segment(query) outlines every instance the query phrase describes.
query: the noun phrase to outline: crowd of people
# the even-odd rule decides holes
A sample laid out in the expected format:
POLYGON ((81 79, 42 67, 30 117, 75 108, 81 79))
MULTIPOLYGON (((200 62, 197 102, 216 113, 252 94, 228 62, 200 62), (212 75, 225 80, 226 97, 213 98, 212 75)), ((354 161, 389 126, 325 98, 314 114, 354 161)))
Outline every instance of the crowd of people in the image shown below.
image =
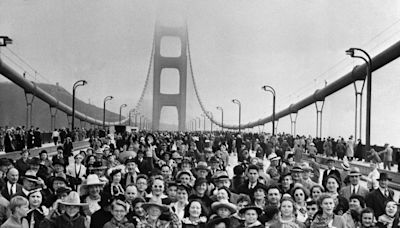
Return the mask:
POLYGON ((190 132, 149 132, 141 131, 91 138, 89 149, 74 152, 70 138, 57 148, 57 154, 50 159, 46 150, 42 150, 38 158, 30 156, 29 150, 22 150, 20 159, 13 161, 4 158, 0 158, 0 220, 1 228, 17 227, 42 228, 135 228, 223 228, 258 228, 262 227, 279 228, 317 228, 321 227, 354 228, 377 227, 394 228, 400 225, 398 209, 393 190, 389 188, 390 176, 386 173, 379 173, 373 160, 371 164, 373 168, 366 187, 360 184, 361 171, 356 167, 351 167, 345 155, 341 170, 335 167, 335 159, 328 158, 327 168, 320 176, 321 165, 317 160, 316 139, 286 135, 271 136, 266 134, 219 132, 210 133, 190 132), (310 160, 304 160, 303 153, 309 153, 310 160))
POLYGON ((64 143, 68 137, 73 141, 81 141, 87 138, 94 137, 99 135, 99 129, 95 129, 75 128, 73 132, 68 128, 64 128, 56 129, 52 132, 47 132, 43 133, 39 127, 32 126, 28 129, 25 128, 25 126, 11 127, 6 126, 2 128, 0 125, 0 151, 3 151, 7 153, 16 151, 20 151, 24 149, 41 148, 43 143, 48 143, 52 142, 56 145, 64 143), (50 137, 42 137, 47 133, 50 137))

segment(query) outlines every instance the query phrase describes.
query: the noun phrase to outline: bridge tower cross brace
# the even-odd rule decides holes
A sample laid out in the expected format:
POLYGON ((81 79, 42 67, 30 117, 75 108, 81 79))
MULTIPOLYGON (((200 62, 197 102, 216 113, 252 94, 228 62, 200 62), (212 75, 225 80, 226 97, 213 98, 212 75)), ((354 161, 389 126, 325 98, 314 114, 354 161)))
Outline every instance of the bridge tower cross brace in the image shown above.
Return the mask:
POLYGON ((177 108, 178 114, 178 130, 182 131, 186 130, 186 105, 187 83, 187 34, 186 25, 179 27, 169 27, 163 26, 156 22, 154 37, 155 52, 154 50, 154 61, 153 99, 152 126, 153 130, 158 130, 160 125, 160 117, 162 108, 168 106, 177 108), (176 69, 179 73, 179 93, 175 94, 164 94, 160 92, 161 84, 161 71, 166 68, 171 68, 176 69), (181 42, 181 49, 180 51, 181 55, 177 57, 166 57, 161 55, 161 39, 166 36, 178 37, 181 42))

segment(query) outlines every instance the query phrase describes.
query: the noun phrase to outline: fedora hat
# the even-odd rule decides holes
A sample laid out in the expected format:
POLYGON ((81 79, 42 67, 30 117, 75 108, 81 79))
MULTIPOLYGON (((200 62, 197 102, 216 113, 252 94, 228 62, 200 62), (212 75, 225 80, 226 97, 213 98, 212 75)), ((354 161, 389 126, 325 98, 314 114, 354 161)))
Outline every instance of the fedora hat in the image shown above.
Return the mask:
POLYGON ((37 177, 35 172, 31 170, 28 170, 21 178, 29 181, 34 182, 37 184, 39 184, 41 182, 38 177, 37 177))
POLYGON ((204 170, 209 171, 209 169, 207 163, 203 161, 200 161, 197 165, 195 169, 196 169, 196 171, 200 170, 204 170))
POLYGON ((350 170, 350 174, 349 172, 348 176, 361 176, 361 173, 359 168, 357 167, 352 167, 350 170))
POLYGON ((239 213, 242 214, 246 212, 248 210, 255 210, 257 212, 258 216, 260 216, 262 212, 262 209, 256 206, 249 206, 245 207, 239 210, 239 213))
POLYGON ((388 175, 387 173, 380 173, 380 176, 378 180, 377 178, 378 181, 383 180, 387 180, 391 181, 392 180, 388 175))
POLYGON ((80 198, 78 193, 74 191, 72 191, 67 195, 69 196, 65 197, 61 202, 58 202, 63 205, 72 206, 88 206, 88 204, 86 203, 82 203, 80 202, 80 198))
POLYGON ((214 174, 212 178, 219 180, 225 179, 229 179, 229 176, 227 172, 225 171, 220 170, 218 171, 214 174))
POLYGON ((342 163, 341 164, 341 165, 343 169, 343 170, 348 171, 350 170, 350 166, 348 162, 344 162, 342 163))
POLYGON ((150 207, 156 207, 160 209, 162 213, 163 212, 167 212, 169 209, 168 207, 162 204, 151 202, 146 203, 142 204, 142 208, 147 211, 150 207))
POLYGON ((218 201, 213 203, 212 202, 211 209, 215 212, 220 208, 227 208, 231 213, 231 214, 235 213, 237 209, 236 205, 231 203, 227 201, 223 201, 223 202, 218 201))
POLYGON ((295 164, 291 170, 291 172, 303 172, 302 168, 299 164, 295 164))
POLYGON ((107 166, 104 166, 102 162, 100 161, 95 161, 89 168, 89 170, 96 170, 103 169, 107 169, 107 166))
POLYGON ((270 153, 272 154, 268 155, 267 159, 271 161, 276 160, 280 160, 281 158, 279 156, 278 157, 276 153, 270 153))

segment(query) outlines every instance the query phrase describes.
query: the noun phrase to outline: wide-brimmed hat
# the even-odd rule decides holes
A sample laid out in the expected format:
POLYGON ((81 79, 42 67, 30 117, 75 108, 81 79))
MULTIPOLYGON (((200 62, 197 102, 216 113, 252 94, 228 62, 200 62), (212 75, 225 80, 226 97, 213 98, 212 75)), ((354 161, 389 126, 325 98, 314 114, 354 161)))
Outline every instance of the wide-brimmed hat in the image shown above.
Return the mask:
POLYGON ((99 177, 95 174, 90 174, 86 177, 88 178, 83 182, 81 186, 87 186, 98 185, 102 186, 106 183, 100 181, 99 177))
POLYGON ((212 203, 211 208, 215 213, 219 208, 227 208, 231 213, 231 214, 235 213, 237 209, 236 205, 231 203, 227 201, 223 202, 219 201, 212 203))
POLYGON ((218 171, 211 177, 217 180, 229 179, 229 176, 227 172, 225 171, 219 170, 221 171, 218 171))
POLYGON ((183 158, 181 154, 177 152, 173 152, 171 157, 173 158, 171 159, 182 159, 183 158))
POLYGON ((82 203, 80 202, 80 198, 78 193, 74 191, 72 191, 67 195, 69 196, 65 197, 61 202, 58 202, 63 205, 72 206, 88 206, 88 204, 86 203, 82 203))
POLYGON ((41 182, 38 177, 37 177, 35 172, 31 170, 30 170, 26 171, 26 173, 24 175, 23 174, 21 178, 29 181, 34 182, 37 184, 39 184, 41 182))
POLYGON ((313 171, 313 168, 307 163, 303 163, 303 165, 301 167, 303 171, 313 171))
POLYGON ((86 195, 88 192, 88 187, 91 186, 99 186, 103 187, 105 184, 105 182, 102 182, 96 174, 90 174, 86 177, 88 178, 79 186, 79 191, 80 195, 86 195))
POLYGON ((357 167, 352 167, 350 170, 350 174, 349 172, 348 176, 361 176, 361 173, 359 168, 357 167))
POLYGON ((262 213, 262 209, 256 206, 248 206, 246 207, 245 207, 239 210, 239 213, 242 214, 246 212, 248 210, 255 210, 257 213, 259 217, 262 213))
POLYGON ((33 157, 33 158, 29 160, 29 165, 38 165, 36 166, 40 165, 40 159, 37 157, 33 157))
POLYGON ((151 202, 146 203, 142 204, 142 208, 147 211, 150 207, 156 207, 160 209, 162 213, 163 212, 167 212, 169 209, 168 207, 162 204, 151 202))
POLYGON ((282 159, 278 156, 277 155, 276 153, 270 153, 272 154, 268 155, 267 159, 271 161, 278 160, 282 159))
POLYGON ((387 180, 391 181, 392 180, 388 175, 387 173, 380 173, 380 176, 378 180, 377 178, 378 181, 383 180, 387 180))

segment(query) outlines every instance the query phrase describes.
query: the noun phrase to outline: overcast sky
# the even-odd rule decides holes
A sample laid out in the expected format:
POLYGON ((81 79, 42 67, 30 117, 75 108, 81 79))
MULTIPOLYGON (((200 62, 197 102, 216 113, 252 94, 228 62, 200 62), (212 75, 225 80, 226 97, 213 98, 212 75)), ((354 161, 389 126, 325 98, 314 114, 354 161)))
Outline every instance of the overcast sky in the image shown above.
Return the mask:
MULTIPOLYGON (((76 80, 85 79, 90 83, 76 93, 83 100, 101 107, 104 96, 112 95, 116 98, 109 103, 109 108, 117 113, 121 104, 126 103, 133 109, 143 88, 148 69, 153 40, 154 24, 156 19, 179 14, 187 17, 193 70, 203 103, 219 120, 219 113, 215 106, 222 106, 225 111, 225 123, 237 124, 237 106, 230 101, 235 97, 243 103, 242 122, 247 123, 271 114, 272 102, 271 96, 260 89, 264 83, 273 86, 277 92, 277 111, 311 94, 317 89, 323 87, 325 79, 329 83, 349 72, 354 65, 362 63, 345 55, 344 51, 350 47, 361 47, 373 56, 400 40, 400 0, 320 0, 258 0, 246 1, 230 0, 169 1, 127 0, 112 1, 108 0, 85 1, 45 0, 1 0, 0 5, 0 35, 9 35, 14 41, 9 48, 19 55, 42 75, 35 78, 33 72, 30 79, 53 84, 57 82, 66 89, 70 89, 76 80), (171 10, 171 4, 180 10, 171 10)), ((397 91, 400 86, 400 61, 396 60, 373 74, 372 129, 371 143, 381 144, 387 142, 400 146, 400 104, 397 91)), ((323 116, 323 135, 347 137, 354 133, 354 88, 350 86, 326 99, 323 116)), ((299 112, 297 129, 298 133, 315 135, 315 107, 311 106, 299 112)), ((192 85, 188 85, 190 92, 188 102, 188 121, 200 115, 200 109, 194 98, 192 85)), ((9 50, 3 48, 1 57, 18 71, 23 71, 3 56, 6 55, 28 70, 9 50)), ((163 122, 177 123, 177 117, 167 110, 162 117, 163 122)), ((278 130, 290 132, 289 117, 279 121, 278 130)), ((145 99, 144 112, 150 111, 151 85, 145 99)), ((167 91, 177 87, 171 79, 163 88, 167 91)), ((165 24, 174 22, 163 18, 165 24)), ((270 125, 266 125, 264 130, 270 130, 270 125)))

